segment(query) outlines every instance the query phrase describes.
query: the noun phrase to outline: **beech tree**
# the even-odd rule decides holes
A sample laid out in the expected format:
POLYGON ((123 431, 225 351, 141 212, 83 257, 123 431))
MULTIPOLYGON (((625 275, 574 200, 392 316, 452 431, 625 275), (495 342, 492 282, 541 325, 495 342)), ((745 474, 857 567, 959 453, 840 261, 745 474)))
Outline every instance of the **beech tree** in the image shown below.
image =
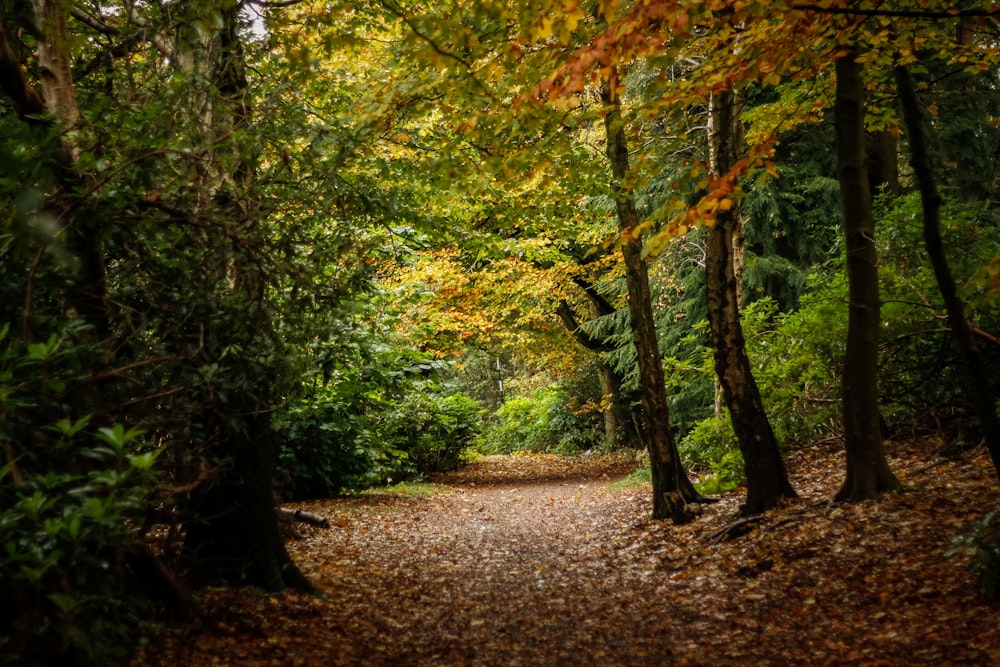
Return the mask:
POLYGON ((688 504, 697 501, 699 497, 682 466, 670 426, 663 368, 658 346, 649 285, 648 272, 640 238, 637 234, 640 221, 632 196, 626 186, 629 176, 628 148, 617 90, 618 80, 614 68, 612 77, 601 82, 600 93, 604 105, 607 153, 615 183, 615 204, 619 230, 623 236, 622 255, 624 260, 632 334, 638 361, 640 397, 644 415, 643 435, 649 450, 653 484, 653 518, 670 518, 679 524, 689 519, 688 504))
POLYGON ((900 64, 895 67, 894 72, 907 131, 911 157, 910 162, 916 176, 921 197, 923 212, 923 233, 926 247, 945 306, 951 330, 969 378, 968 390, 977 410, 984 438, 996 471, 1000 478, 1000 422, 997 415, 996 402, 988 381, 981 356, 973 340, 965 312, 966 305, 959 295, 947 258, 941 234, 940 208, 942 203, 930 157, 922 113, 911 74, 907 67, 900 64))
POLYGON ((844 483, 835 499, 855 501, 877 497, 881 492, 897 488, 900 484, 888 467, 883 446, 878 407, 878 331, 881 323, 875 233, 866 163, 864 82, 857 52, 852 49, 836 61, 837 89, 835 112, 838 161, 849 286, 849 315, 843 385, 843 411, 847 473, 844 483))
MULTIPOLYGON (((796 497, 788 478, 778 443, 766 414, 746 350, 740 318, 741 294, 737 264, 743 251, 738 205, 730 204, 717 211, 709 234, 706 258, 708 317, 713 337, 712 343, 716 372, 744 460, 747 483, 747 498, 742 510, 744 514, 756 514, 776 506, 780 497, 796 497)), ((737 164, 742 139, 741 122, 736 94, 732 90, 715 95, 712 105, 712 123, 711 150, 715 173, 725 175, 737 164)))

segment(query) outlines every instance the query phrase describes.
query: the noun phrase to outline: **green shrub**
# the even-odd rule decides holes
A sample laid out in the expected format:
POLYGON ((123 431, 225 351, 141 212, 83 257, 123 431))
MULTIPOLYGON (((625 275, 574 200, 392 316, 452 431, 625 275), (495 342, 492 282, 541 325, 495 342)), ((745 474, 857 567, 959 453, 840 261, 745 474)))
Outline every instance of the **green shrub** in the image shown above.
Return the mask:
POLYGON ((464 394, 444 394, 440 386, 430 383, 424 383, 417 386, 405 396, 395 409, 382 416, 382 427, 387 441, 395 443, 394 448, 406 452, 407 456, 403 461, 400 472, 421 476, 428 473, 454 470, 460 466, 464 450, 473 444, 481 429, 481 404, 464 394))
POLYGON ((118 425, 93 428, 91 415, 71 416, 73 403, 79 399, 80 370, 93 350, 73 340, 82 328, 73 323, 44 342, 24 346, 7 338, 8 327, 0 330, 0 409, 0 582, 0 664, 100 664, 125 660, 141 613, 146 605, 139 592, 141 584, 128 569, 129 554, 136 548, 139 527, 154 504, 156 485, 153 469, 157 451, 150 449, 139 431, 118 425))
POLYGON ((815 275, 811 280, 813 292, 802 296, 799 311, 779 314, 776 304, 768 298, 757 300, 745 309, 743 323, 749 359, 772 426, 780 443, 808 442, 837 433, 840 428, 840 379, 846 336, 846 282, 842 276, 815 275))
POLYGON ((419 477, 425 474, 457 468, 463 450, 474 441, 480 429, 480 403, 438 381, 439 366, 410 349, 393 347, 358 336, 336 349, 324 362, 324 382, 312 375, 302 397, 275 417, 274 423, 279 442, 278 461, 279 481, 285 481, 284 494, 298 498, 326 497, 366 488, 392 480, 419 477))
POLYGON ((559 384, 536 390, 529 395, 511 398, 498 408, 484 428, 478 447, 486 453, 537 452, 552 452, 570 454, 592 448, 600 447, 604 439, 603 430, 592 415, 575 413, 570 407, 572 397, 559 384))
POLYGON ((290 479, 291 488, 284 488, 287 494, 296 498, 322 497, 335 495, 345 490, 362 488, 381 482, 383 469, 388 459, 405 457, 405 452, 389 449, 377 439, 373 422, 374 397, 368 393, 364 384, 352 377, 312 391, 276 418, 275 429, 279 441, 278 470, 290 479))
POLYGON ((700 493, 715 494, 730 490, 740 485, 744 480, 744 463, 728 418, 713 418, 701 420, 678 444, 678 450, 686 467, 702 476, 702 481, 695 486, 700 493))

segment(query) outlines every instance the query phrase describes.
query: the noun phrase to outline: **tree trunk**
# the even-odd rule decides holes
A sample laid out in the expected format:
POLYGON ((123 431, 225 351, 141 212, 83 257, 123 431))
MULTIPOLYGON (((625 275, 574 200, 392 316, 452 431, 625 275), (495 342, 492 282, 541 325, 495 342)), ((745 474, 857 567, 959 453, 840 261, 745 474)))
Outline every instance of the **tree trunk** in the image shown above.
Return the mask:
MULTIPOLYGON (((232 396, 205 407, 217 412, 218 427, 207 429, 213 436, 214 454, 231 462, 220 478, 191 494, 192 517, 185 538, 185 550, 201 579, 218 579, 275 590, 289 586, 312 591, 312 587, 291 560, 281 537, 272 487, 274 456, 267 389, 255 385, 263 375, 250 370, 246 384, 232 390, 232 396)), ((214 24, 192 15, 189 29, 180 31, 175 50, 176 65, 197 80, 192 92, 192 108, 197 110, 200 131, 209 138, 247 129, 252 119, 243 53, 238 33, 238 2, 227 0, 215 16, 220 20, 217 32, 208 32, 205 26, 214 24), (199 82, 206 73, 210 76, 215 93, 199 82)), ((254 337, 269 338, 270 324, 263 303, 265 296, 264 282, 249 244, 234 243, 237 247, 228 250, 226 266, 217 267, 219 282, 227 285, 229 291, 219 297, 245 311, 256 329, 250 332, 229 330, 211 320, 204 323, 204 330, 213 332, 219 351, 232 344, 239 349, 254 349, 254 337)), ((204 205, 220 212, 226 221, 243 229, 252 229, 259 222, 252 217, 258 207, 249 195, 256 167, 227 142, 204 165, 198 195, 204 205)), ((192 2, 189 12, 206 11, 202 6, 192 2)))
POLYGON ((644 416, 643 435, 649 451, 653 488, 653 519, 671 519, 676 523, 687 522, 690 518, 688 503, 697 501, 699 497, 682 466, 670 426, 664 373, 659 351, 646 263, 642 255, 642 243, 637 232, 639 220, 633 199, 626 185, 629 174, 628 148, 619 100, 614 91, 614 83, 606 80, 601 83, 601 96, 605 109, 605 125, 608 155, 614 180, 616 210, 619 230, 625 240, 622 246, 634 344, 636 348, 639 377, 639 392, 644 416))
MULTIPOLYGON (((10 46, 6 25, 0 25, 0 84, 11 99, 20 118, 29 124, 54 129, 58 140, 52 148, 51 163, 54 167, 54 186, 38 216, 48 218, 62 230, 67 250, 77 259, 78 264, 64 295, 65 311, 91 325, 90 334, 95 342, 104 343, 110 328, 109 321, 104 251, 101 241, 101 217, 89 215, 76 199, 76 193, 86 190, 83 177, 78 173, 76 164, 82 152, 79 130, 80 115, 71 70, 72 59, 63 4, 47 0, 32 0, 32 10, 38 30, 36 51, 40 93, 28 84, 19 60, 10 46)), ((30 314, 32 305, 28 302, 24 326, 25 341, 31 338, 30 314)))
POLYGON ((848 329, 842 391, 847 473, 843 485, 834 498, 838 501, 857 501, 876 498, 881 492, 898 488, 899 482, 888 467, 881 436, 878 400, 878 345, 880 321, 880 308, 875 229, 866 164, 864 121, 865 105, 862 69, 852 52, 837 60, 835 119, 838 164, 849 287, 848 329))
POLYGON ((883 193, 891 198, 896 198, 903 192, 898 176, 898 168, 897 141, 895 136, 887 130, 879 130, 871 133, 870 139, 869 162, 868 167, 869 189, 872 194, 883 193))
MULTIPOLYGON (((642 421, 641 415, 631 396, 625 394, 622 388, 623 378, 619 373, 602 359, 598 370, 602 391, 611 404, 604 410, 606 438, 609 446, 622 446, 634 449, 642 449, 647 448, 641 436, 639 425, 642 421)), ((606 337, 590 335, 581 328, 572 307, 565 301, 561 301, 556 311, 566 328, 581 345, 598 354, 614 351, 618 347, 606 337)), ((583 290, 589 301, 594 318, 614 314, 616 308, 599 294, 594 285, 580 278, 575 278, 574 282, 583 290)))
POLYGON ((273 452, 269 419, 265 414, 247 419, 246 428, 256 429, 247 433, 231 428, 229 441, 219 442, 221 450, 230 452, 231 464, 220 477, 198 488, 191 495, 190 509, 194 518, 188 523, 184 549, 193 568, 191 574, 196 583, 208 583, 221 580, 231 584, 252 585, 271 591, 280 591, 289 586, 309 591, 315 590, 290 558, 280 532, 272 488, 273 468, 273 452))
MULTIPOLYGON (((715 223, 709 233, 706 260, 708 315, 711 332, 716 374, 744 460, 748 496, 740 512, 745 515, 754 515, 776 506, 780 497, 796 497, 791 486, 775 435, 767 417, 746 351, 740 318, 740 291, 736 276, 736 260, 741 254, 734 251, 740 224, 738 207, 734 204, 730 209, 717 212, 715 223)), ((726 91, 713 99, 711 144, 713 168, 720 175, 727 173, 737 162, 742 137, 735 93, 726 91)))
POLYGON ((997 474, 1000 479, 1000 420, 997 415, 995 399, 992 395, 981 358, 975 346, 965 312, 965 304, 959 296, 945 253, 940 228, 940 210, 942 199, 938 190, 928 151, 921 113, 909 69, 899 66, 894 70, 910 145, 911 165, 917 178, 922 201, 924 241, 945 306, 950 326, 969 379, 968 391, 979 415, 983 435, 997 474))

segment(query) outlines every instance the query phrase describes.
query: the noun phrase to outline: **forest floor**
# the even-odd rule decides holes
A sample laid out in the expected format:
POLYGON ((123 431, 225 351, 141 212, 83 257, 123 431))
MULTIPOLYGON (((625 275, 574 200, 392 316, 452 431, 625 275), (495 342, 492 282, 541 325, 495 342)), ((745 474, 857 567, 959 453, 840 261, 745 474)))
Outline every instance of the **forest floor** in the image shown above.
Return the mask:
POLYGON ((243 667, 308 665, 1000 665, 1000 606, 979 599, 963 553, 949 554, 954 540, 996 503, 998 494, 989 459, 981 450, 950 459, 935 456, 941 442, 923 438, 889 444, 890 463, 906 489, 876 502, 840 506, 829 503, 842 479, 842 455, 836 442, 801 448, 788 456, 790 475, 800 496, 747 526, 743 535, 717 532, 734 521, 743 494, 731 493, 684 527, 649 519, 650 489, 612 485, 637 466, 629 455, 564 458, 545 455, 486 458, 438 479, 438 492, 424 497, 386 492, 297 504, 331 519, 330 529, 302 527, 302 539, 288 542, 294 559, 325 594, 321 597, 223 589, 201 593, 202 614, 194 622, 168 627, 139 650, 134 666, 230 665, 243 667))

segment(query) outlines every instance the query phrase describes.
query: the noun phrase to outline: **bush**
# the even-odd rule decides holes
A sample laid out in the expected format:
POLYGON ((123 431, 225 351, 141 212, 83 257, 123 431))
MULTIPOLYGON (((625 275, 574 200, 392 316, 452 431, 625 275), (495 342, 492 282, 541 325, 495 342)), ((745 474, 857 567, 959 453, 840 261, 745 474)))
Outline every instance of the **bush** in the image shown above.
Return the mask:
POLYGON ((9 328, 0 329, 0 341, 8 343, 0 353, 0 473, 0 588, 4 598, 0 610, 0 664, 103 664, 127 657, 141 611, 147 603, 139 595, 140 584, 128 568, 128 559, 139 539, 138 528, 154 504, 156 451, 148 449, 139 431, 119 425, 93 429, 91 415, 72 417, 70 405, 79 399, 77 381, 81 379, 80 370, 92 349, 73 340, 82 328, 72 324, 46 341, 25 346, 5 338, 9 328))
POLYGON ((385 414, 382 419, 386 440, 395 443, 394 448, 406 452, 407 456, 401 463, 400 473, 421 476, 429 473, 453 470, 460 466, 463 452, 474 443, 481 430, 481 404, 464 394, 444 394, 439 386, 425 383, 407 394, 396 409, 385 414))
POLYGON ((376 438, 372 412, 374 407, 372 399, 362 384, 351 378, 312 391, 276 418, 275 429, 279 444, 278 461, 279 474, 290 479, 284 490, 287 495, 297 498, 325 497, 379 483, 388 460, 406 457, 404 452, 387 448, 376 438))
POLYGON ((713 418, 701 420, 678 444, 678 450, 686 467, 702 475, 702 481, 695 486, 700 493, 712 494, 722 493, 737 487, 744 481, 744 464, 729 418, 713 418))
POLYGON ((603 430, 592 414, 577 413, 570 409, 571 398, 562 386, 559 384, 536 390, 529 395, 511 398, 497 409, 486 426, 479 442, 479 449, 487 453, 508 453, 520 451, 570 454, 592 448, 600 447, 604 440, 603 430))
POLYGON ((437 380, 439 365, 408 349, 378 344, 360 337, 336 350, 337 358, 327 358, 325 382, 315 376, 305 388, 303 397, 274 418, 279 443, 278 462, 279 481, 285 484, 284 494, 297 498, 327 497, 374 486, 392 479, 410 478, 458 467, 462 452, 479 435, 481 404, 437 380))
POLYGON ((776 437, 781 443, 807 442, 840 432, 840 379, 846 336, 846 282, 842 276, 816 276, 811 279, 814 291, 801 297, 800 310, 780 314, 775 303, 767 298, 756 301, 745 309, 743 322, 749 358, 776 437))

